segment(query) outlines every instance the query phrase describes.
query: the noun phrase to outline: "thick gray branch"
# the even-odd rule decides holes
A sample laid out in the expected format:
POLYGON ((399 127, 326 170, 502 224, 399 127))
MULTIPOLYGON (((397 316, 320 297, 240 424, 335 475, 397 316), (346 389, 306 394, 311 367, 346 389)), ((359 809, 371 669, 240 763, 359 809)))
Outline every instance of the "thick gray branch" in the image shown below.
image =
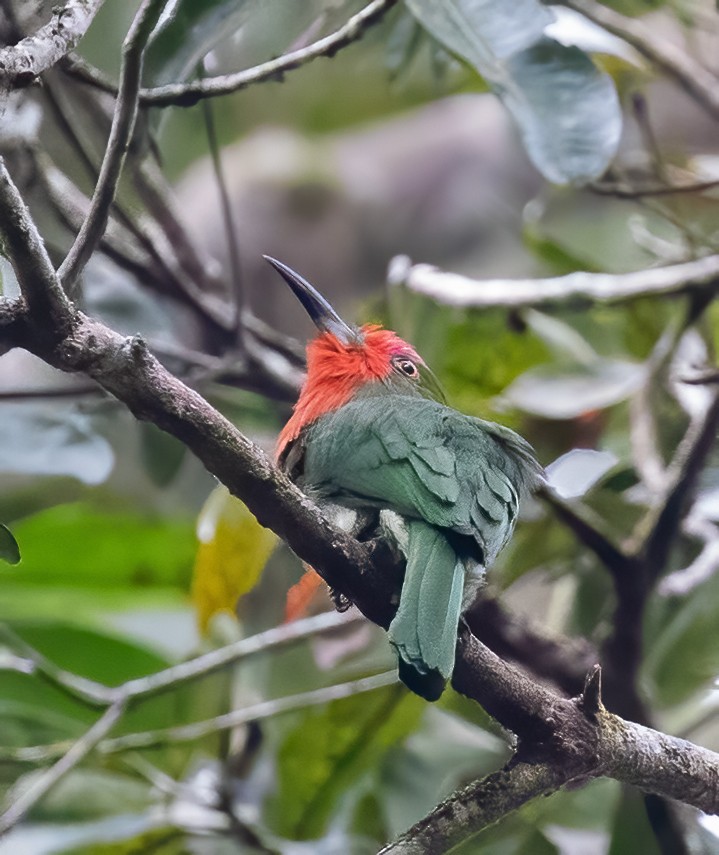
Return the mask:
POLYGON ((598 752, 602 774, 653 793, 690 804, 710 814, 719 813, 719 755, 687 741, 620 718, 603 710, 597 718, 598 752))
POLYGON ((501 770, 473 783, 446 800, 394 842, 380 851, 380 855, 441 855, 479 831, 493 824, 538 796, 550 794, 560 788, 566 781, 560 770, 546 764, 532 764, 511 762, 501 770))
POLYGON ((580 696, 573 699, 560 698, 521 675, 476 640, 465 635, 462 657, 457 663, 453 684, 459 691, 466 691, 467 663, 471 660, 474 688, 488 712, 520 736, 518 752, 505 768, 455 793, 383 851, 384 855, 440 855, 538 796, 555 791, 566 784, 607 776, 653 793, 690 804, 709 813, 719 812, 719 755, 678 738, 625 720, 605 710, 600 699, 600 669, 593 669, 580 696), (485 696, 481 684, 485 681, 493 687, 491 693, 485 696))
POLYGON ((54 7, 51 20, 33 34, 23 39, 15 45, 4 47, 0 52, 0 92, 6 92, 13 88, 28 85, 40 74, 55 64, 74 48, 85 33, 104 0, 68 0, 63 5, 54 7))
POLYGON ((545 307, 553 305, 570 304, 576 307, 588 306, 598 303, 620 303, 648 296, 679 296, 690 292, 715 291, 719 286, 719 255, 712 255, 694 261, 622 274, 578 272, 563 276, 540 279, 500 279, 476 280, 457 274, 446 272, 425 264, 410 265, 408 260, 396 259, 389 272, 392 285, 402 285, 412 291, 431 298, 441 304, 469 308, 498 307, 512 308, 545 307))

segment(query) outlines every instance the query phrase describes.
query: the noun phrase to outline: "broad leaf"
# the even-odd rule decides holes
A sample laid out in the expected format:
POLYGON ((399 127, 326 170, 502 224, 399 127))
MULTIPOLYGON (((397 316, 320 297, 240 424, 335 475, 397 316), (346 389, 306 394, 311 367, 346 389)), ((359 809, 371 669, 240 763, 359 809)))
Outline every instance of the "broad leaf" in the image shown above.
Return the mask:
POLYGON ((652 830, 643 803, 643 797, 639 792, 625 787, 619 800, 617 806, 609 851, 609 855, 624 855, 629 852, 640 852, 644 855, 659 855, 660 850, 657 844, 656 835, 652 830))
POLYGON ((140 422, 141 447, 142 459, 147 473, 155 484, 161 487, 168 486, 178 473, 185 458, 185 447, 178 440, 164 432, 149 422, 140 422))
POLYGON ((235 29, 239 28, 262 3, 257 0, 179 0, 168 6, 169 13, 165 15, 154 32, 146 53, 145 64, 147 79, 155 84, 183 81, 194 73, 198 64, 217 42, 235 29))
POLYGON ((546 472, 549 486, 563 499, 582 497, 587 492, 618 462, 617 457, 609 451, 600 451, 589 449, 573 449, 554 461, 546 467, 546 472))
POLYGON ((20 562, 21 558, 18 544, 14 537, 8 528, 0 523, 0 560, 4 561, 10 564, 16 564, 20 562))
POLYGON ((276 535, 260 524, 246 506, 223 486, 219 486, 210 495, 199 517, 197 530, 199 543, 195 562, 192 595, 196 607, 200 629, 205 631, 213 614, 224 611, 233 614, 238 600, 255 586, 277 542, 276 535))
POLYGON ((425 706, 422 701, 399 686, 394 686, 331 703, 321 710, 311 710, 301 717, 296 727, 287 734, 279 750, 277 791, 269 806, 273 822, 280 834, 295 839, 311 839, 321 835, 341 798, 384 753, 414 730, 425 706))
POLYGON ((719 633, 715 630, 719 624, 719 573, 691 592, 683 601, 659 599, 653 603, 649 621, 650 635, 646 646, 647 652, 644 671, 653 684, 653 695, 661 706, 676 704, 707 688, 716 677, 719 666, 719 633))
POLYGON ((424 27, 443 45, 473 66, 489 84, 511 114, 518 127, 530 158, 547 179, 558 184, 586 182, 598 177, 605 171, 616 151, 621 133, 621 109, 611 77, 601 72, 579 48, 565 46, 544 35, 544 29, 554 21, 552 13, 536 0, 525 0, 515 3, 497 0, 406 0, 407 5, 424 27))
POLYGON ((572 419, 593 411, 600 410, 626 400, 639 389, 645 378, 645 369, 643 365, 621 360, 599 359, 590 365, 570 367, 543 366, 531 369, 515 380, 502 394, 503 400, 525 412, 550 419, 572 419))
POLYGON ((81 503, 59 506, 36 514, 15 524, 15 531, 23 543, 23 570, 9 570, 2 576, 9 581, 15 580, 26 585, 53 585, 65 587, 86 586, 100 588, 170 586, 187 587, 193 553, 193 530, 190 520, 168 520, 135 513, 101 513, 81 503))
POLYGON ((114 454, 108 442, 94 430, 92 417, 72 407, 60 408, 56 403, 52 408, 44 404, 26 403, 3 403, 0 421, 0 473, 28 475, 69 476, 91 485, 103 483, 109 475, 114 465, 114 454))

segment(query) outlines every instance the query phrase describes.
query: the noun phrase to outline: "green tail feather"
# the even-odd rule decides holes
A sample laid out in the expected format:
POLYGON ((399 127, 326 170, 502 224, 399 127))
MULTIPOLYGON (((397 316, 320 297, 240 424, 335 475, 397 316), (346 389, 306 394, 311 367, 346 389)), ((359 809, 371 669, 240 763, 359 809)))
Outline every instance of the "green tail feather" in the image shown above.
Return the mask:
POLYGON ((440 530, 424 522, 415 520, 408 523, 407 564, 398 611, 389 628, 389 639, 398 652, 400 677, 411 690, 429 700, 436 700, 441 694, 454 666, 457 628, 461 611, 465 569, 444 535, 440 530))

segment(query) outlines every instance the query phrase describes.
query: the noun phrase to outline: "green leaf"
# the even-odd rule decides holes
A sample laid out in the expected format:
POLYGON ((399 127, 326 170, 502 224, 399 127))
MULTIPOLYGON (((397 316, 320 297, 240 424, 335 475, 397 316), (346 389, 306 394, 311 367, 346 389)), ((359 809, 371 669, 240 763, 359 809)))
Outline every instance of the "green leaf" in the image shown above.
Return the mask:
MULTIPOLYGON (((139 853, 152 853, 152 855, 186 855, 190 851, 187 846, 186 835, 183 830, 171 827, 153 827, 138 833, 133 832, 139 824, 144 827, 153 823, 147 820, 147 813, 144 818, 128 817, 122 828, 132 836, 118 837, 117 823, 110 820, 105 824, 78 826, 69 826, 67 836, 76 839, 82 833, 82 842, 74 842, 67 848, 57 849, 53 848, 53 855, 139 855, 139 853)), ((225 852, 222 842, 218 841, 212 851, 218 855, 225 852)), ((52 832, 58 835, 58 843, 63 840, 63 828, 52 832)), ((236 852, 236 844, 230 844, 236 852)))
POLYGON ((30 475, 71 476, 86 484, 101 484, 108 477, 114 464, 114 454, 108 442, 94 430, 92 417, 73 408, 32 402, 3 403, 3 414, 0 423, 0 473, 30 475))
POLYGON ((198 64, 220 39, 241 26, 254 9, 261 4, 256 0, 192 0, 179 0, 173 6, 171 12, 156 28, 147 49, 145 61, 146 79, 155 84, 184 81, 195 72, 198 64))
POLYGON ((530 158, 547 179, 557 184, 586 182, 601 175, 605 171, 616 151, 621 133, 621 111, 616 91, 610 77, 600 71, 584 53, 575 47, 566 47, 543 35, 545 27, 554 20, 552 13, 536 0, 473 2, 469 0, 406 0, 408 7, 433 37, 476 69, 488 82, 515 120, 530 158))
POLYGON ((277 794, 270 799, 268 809, 270 818, 280 834, 293 839, 311 839, 321 836, 340 799, 359 778, 376 763, 385 752, 413 731, 426 704, 399 685, 331 703, 321 710, 309 710, 286 736, 278 752, 278 775, 277 794))
POLYGON ((242 67, 247 67, 280 54, 299 36, 306 31, 317 17, 327 12, 320 4, 306 1, 300 4, 288 4, 282 0, 184 0, 179 0, 173 6, 170 14, 154 32, 146 54, 145 69, 146 79, 154 84, 183 82, 193 76, 202 59, 222 41, 233 35, 233 56, 238 56, 242 67))
POLYGON ((642 795, 636 790, 624 787, 622 791, 622 796, 618 801, 608 855, 624 855, 631 852, 640 852, 644 855, 659 855, 660 850, 657 844, 656 836, 649 823, 642 795))
POLYGON ((719 633, 715 630, 719 624, 719 573, 715 575, 694 590, 683 600, 668 600, 654 597, 648 623, 653 634, 646 643, 647 654, 644 673, 651 681, 657 703, 663 707, 679 703, 707 686, 715 679, 719 665, 719 633))
POLYGON ((155 484, 161 487, 168 486, 178 473, 185 457, 185 446, 176 439, 148 422, 140 422, 140 431, 142 459, 146 470, 155 484))
POLYGON ((115 513, 99 512, 82 503, 74 503, 45 510, 16 524, 15 531, 23 543, 23 570, 8 570, 8 582, 15 580, 27 585, 85 586, 102 588, 121 587, 188 586, 195 545, 194 527, 191 520, 173 520, 127 512, 115 513))
POLYGON ((516 851, 516 855, 558 855, 559 851, 557 847, 544 836, 537 828, 530 832, 516 851))
MULTIPOLYGON (((62 669, 107 685, 114 685, 161 670, 170 664, 168 660, 143 646, 101 631, 60 621, 26 621, 9 622, 10 628, 28 644, 62 669)), ((3 734, 3 745, 7 747, 45 744, 59 739, 76 738, 98 717, 98 712, 70 696, 51 682, 36 675, 4 671, 0 680, 0 730, 3 734)), ((175 693, 150 700, 129 711, 116 728, 116 732, 165 726, 176 720, 185 707, 184 694, 175 693)))
POLYGON ((0 523, 0 560, 4 561, 10 564, 18 564, 21 559, 19 545, 10 531, 6 526, 0 523))

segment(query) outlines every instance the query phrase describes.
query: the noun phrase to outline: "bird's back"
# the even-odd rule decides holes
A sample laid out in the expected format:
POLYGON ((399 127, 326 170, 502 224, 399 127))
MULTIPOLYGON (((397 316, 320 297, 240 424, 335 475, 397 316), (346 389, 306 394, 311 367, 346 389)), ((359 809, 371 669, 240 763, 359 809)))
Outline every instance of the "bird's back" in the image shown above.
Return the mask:
POLYGON ((522 498, 542 480, 542 471, 529 444, 509 429, 461 413, 435 401, 413 396, 360 396, 307 428, 300 440, 303 452, 298 481, 305 490, 319 499, 326 498, 354 507, 389 508, 408 518, 421 519, 433 525, 473 539, 481 549, 483 563, 491 563, 511 534, 522 498))

